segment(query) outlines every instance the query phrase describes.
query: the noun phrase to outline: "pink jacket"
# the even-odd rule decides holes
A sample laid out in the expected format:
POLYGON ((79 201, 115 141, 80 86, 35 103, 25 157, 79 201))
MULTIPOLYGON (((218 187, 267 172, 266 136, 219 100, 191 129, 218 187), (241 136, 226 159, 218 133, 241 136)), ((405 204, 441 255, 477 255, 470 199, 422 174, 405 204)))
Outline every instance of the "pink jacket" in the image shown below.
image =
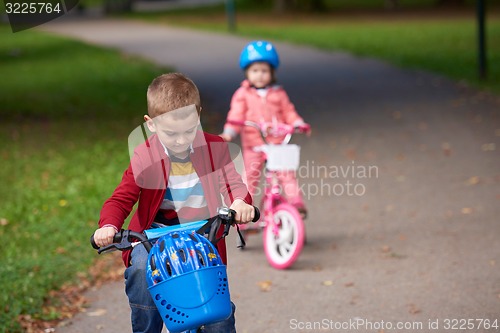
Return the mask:
MULTIPOLYGON (((226 119, 241 122, 247 120, 259 123, 262 122, 271 122, 275 121, 295 126, 304 123, 303 119, 298 115, 294 106, 290 101, 286 92, 281 86, 274 86, 269 89, 266 96, 262 97, 257 93, 257 89, 251 86, 248 80, 244 80, 241 85, 232 97, 230 110, 226 119)), ((264 143, 257 129, 249 127, 241 127, 226 123, 224 127, 224 133, 234 137, 240 133, 243 148, 250 148, 264 144, 264 143)), ((280 142, 279 137, 269 141, 274 142, 280 142)))

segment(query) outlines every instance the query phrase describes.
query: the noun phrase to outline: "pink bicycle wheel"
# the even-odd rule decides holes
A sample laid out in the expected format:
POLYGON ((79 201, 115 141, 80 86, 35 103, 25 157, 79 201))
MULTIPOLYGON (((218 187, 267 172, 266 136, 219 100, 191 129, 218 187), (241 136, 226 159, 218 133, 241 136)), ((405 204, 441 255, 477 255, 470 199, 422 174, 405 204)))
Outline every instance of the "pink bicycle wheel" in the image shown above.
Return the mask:
POLYGON ((263 235, 264 247, 267 259, 271 266, 277 269, 285 269, 289 267, 296 261, 302 250, 305 234, 304 225, 299 213, 295 207, 287 203, 283 203, 275 207, 273 214, 274 223, 270 223, 265 227, 263 235))

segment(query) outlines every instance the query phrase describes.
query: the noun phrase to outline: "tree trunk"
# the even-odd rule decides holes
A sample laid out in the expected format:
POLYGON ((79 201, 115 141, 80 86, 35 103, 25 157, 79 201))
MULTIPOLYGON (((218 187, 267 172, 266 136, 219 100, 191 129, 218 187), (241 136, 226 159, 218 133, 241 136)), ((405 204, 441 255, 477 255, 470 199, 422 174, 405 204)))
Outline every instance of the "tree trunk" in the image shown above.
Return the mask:
POLYGON ((311 0, 311 10, 317 12, 323 12, 326 10, 326 6, 323 0, 311 0))
POLYGON ((465 0, 438 0, 437 5, 440 6, 461 6, 465 4, 465 0))
POLYGON ((399 0, 385 0, 385 7, 388 9, 395 9, 399 7, 399 0))
POLYGON ((281 14, 291 10, 294 8, 294 0, 274 0, 274 12, 281 14))
POLYGON ((132 12, 132 7, 134 0, 104 0, 104 12, 107 14, 115 13, 132 12))
POLYGON ((284 13, 286 10, 286 0, 275 0, 274 5, 274 11, 277 13, 284 13))

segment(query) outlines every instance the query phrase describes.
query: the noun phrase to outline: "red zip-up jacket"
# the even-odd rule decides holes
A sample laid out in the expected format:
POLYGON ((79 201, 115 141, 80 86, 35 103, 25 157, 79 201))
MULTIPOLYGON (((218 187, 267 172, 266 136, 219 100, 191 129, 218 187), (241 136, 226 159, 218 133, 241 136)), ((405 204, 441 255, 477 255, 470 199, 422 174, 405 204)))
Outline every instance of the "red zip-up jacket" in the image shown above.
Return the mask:
MULTIPOLYGON (((125 220, 133 210, 134 204, 138 204, 128 227, 131 231, 142 232, 151 227, 156 215, 165 196, 170 168, 170 160, 157 136, 153 135, 147 141, 136 148, 129 167, 125 171, 121 181, 110 198, 106 200, 100 213, 99 227, 108 226, 113 226, 120 230, 123 226, 125 220)), ((218 207, 225 203, 228 207, 237 198, 244 200, 247 204, 252 204, 252 199, 246 187, 232 162, 227 145, 220 137, 199 131, 192 145, 191 162, 200 179, 205 195, 210 216, 216 216, 218 207)), ((216 246, 224 263, 227 263, 225 240, 221 240, 216 246)), ((130 263, 130 251, 123 251, 123 263, 128 267, 130 263)))

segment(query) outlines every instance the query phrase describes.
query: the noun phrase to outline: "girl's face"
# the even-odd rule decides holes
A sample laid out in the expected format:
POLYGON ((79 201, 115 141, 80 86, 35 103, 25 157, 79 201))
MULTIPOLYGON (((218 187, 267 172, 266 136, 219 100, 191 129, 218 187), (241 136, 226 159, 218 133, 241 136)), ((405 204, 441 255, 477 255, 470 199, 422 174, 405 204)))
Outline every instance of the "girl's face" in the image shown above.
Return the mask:
POLYGON ((272 82, 272 71, 271 67, 268 63, 264 62, 255 62, 248 67, 246 71, 246 75, 248 80, 251 84, 257 88, 264 88, 272 82))

